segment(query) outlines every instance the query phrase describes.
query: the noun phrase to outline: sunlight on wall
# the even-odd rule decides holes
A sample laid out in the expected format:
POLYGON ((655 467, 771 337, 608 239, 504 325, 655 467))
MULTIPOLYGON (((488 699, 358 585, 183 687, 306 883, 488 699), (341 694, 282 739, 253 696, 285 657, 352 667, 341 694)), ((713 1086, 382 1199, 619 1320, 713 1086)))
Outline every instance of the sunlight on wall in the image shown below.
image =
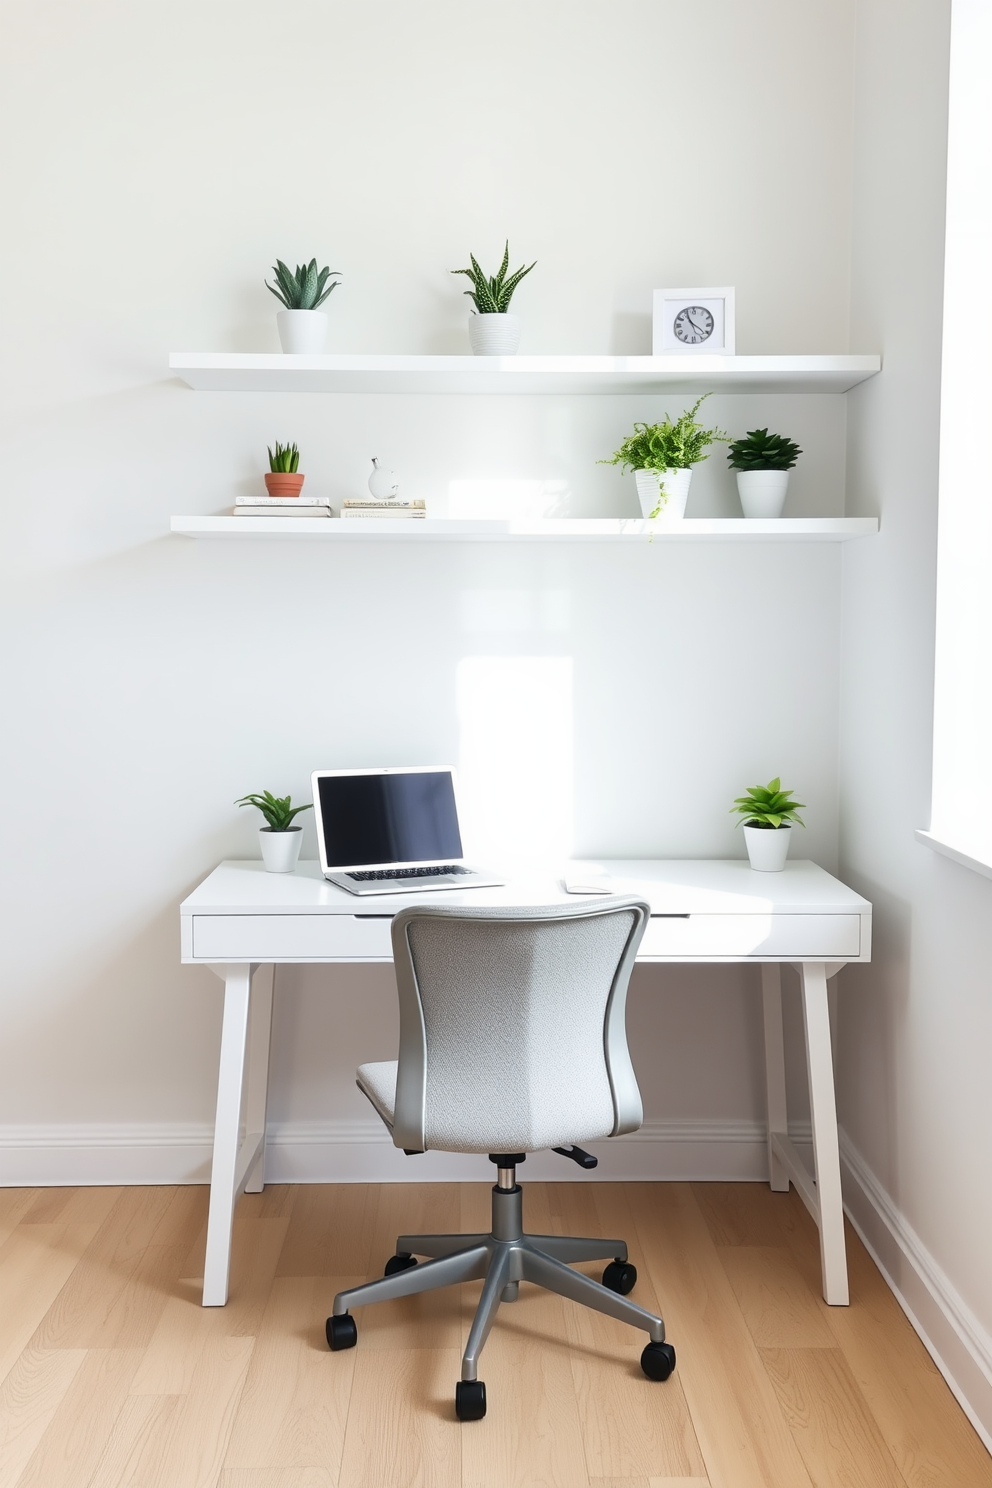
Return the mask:
POLYGON ((448 516, 452 518, 503 518, 536 519, 563 515, 569 494, 568 482, 564 480, 518 479, 503 479, 451 480, 448 489, 448 516))
POLYGON ((466 854, 494 863, 544 863, 564 859, 571 855, 573 836, 573 658, 469 656, 458 664, 456 679, 456 697, 460 728, 459 773, 461 815, 466 854))

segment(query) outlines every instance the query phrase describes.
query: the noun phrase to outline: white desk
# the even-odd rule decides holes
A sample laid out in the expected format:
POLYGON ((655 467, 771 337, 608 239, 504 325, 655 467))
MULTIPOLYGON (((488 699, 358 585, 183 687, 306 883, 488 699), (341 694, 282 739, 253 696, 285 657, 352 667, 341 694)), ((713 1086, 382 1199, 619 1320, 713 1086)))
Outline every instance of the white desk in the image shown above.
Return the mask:
MULTIPOLYGON (((811 862, 793 862, 778 874, 754 873, 743 860, 640 860, 596 865, 609 871, 618 892, 639 892, 653 907, 637 961, 651 963, 759 963, 762 967, 770 1184, 784 1192, 792 1181, 819 1227, 824 1298, 839 1306, 849 1301, 826 980, 845 964, 871 960, 871 905, 811 862), (793 963, 801 977, 814 1151, 814 1174, 788 1138, 784 1049, 779 965, 793 963)), ((303 862, 293 875, 267 874, 258 860, 224 862, 181 904, 182 962, 210 965, 225 987, 203 1301, 206 1307, 226 1304, 234 1207, 240 1191, 260 1191, 264 1183, 266 1108, 272 998, 271 968, 276 964, 390 962, 390 919, 399 909, 413 903, 574 903, 557 877, 519 879, 504 888, 439 894, 357 898, 324 881, 316 863, 303 862), (270 967, 270 975, 253 977, 261 964, 270 967)))

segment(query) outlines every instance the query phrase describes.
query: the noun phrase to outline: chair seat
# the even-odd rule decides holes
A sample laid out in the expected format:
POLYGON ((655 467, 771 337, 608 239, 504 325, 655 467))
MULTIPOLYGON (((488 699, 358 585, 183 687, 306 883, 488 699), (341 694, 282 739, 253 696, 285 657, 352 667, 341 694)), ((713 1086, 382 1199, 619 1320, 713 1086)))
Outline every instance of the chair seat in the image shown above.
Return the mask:
POLYGON ((358 1068, 356 1075, 359 1088, 365 1094, 388 1129, 392 1132, 394 1118, 398 1061, 385 1061, 364 1064, 358 1068))

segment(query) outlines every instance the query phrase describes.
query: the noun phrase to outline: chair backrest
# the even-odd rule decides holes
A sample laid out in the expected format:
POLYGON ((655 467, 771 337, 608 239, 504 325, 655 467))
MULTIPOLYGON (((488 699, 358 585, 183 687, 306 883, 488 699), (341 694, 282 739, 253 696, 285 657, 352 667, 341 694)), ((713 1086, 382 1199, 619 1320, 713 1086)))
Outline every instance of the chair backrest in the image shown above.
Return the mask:
POLYGON ((395 1144, 408 1149, 489 1152, 532 1151, 620 1134, 640 1126, 643 1110, 626 1042, 625 1009, 629 976, 651 909, 639 899, 613 897, 561 906, 509 908, 426 905, 404 910, 393 920, 392 937, 400 1010, 400 1047, 393 1135, 395 1144))

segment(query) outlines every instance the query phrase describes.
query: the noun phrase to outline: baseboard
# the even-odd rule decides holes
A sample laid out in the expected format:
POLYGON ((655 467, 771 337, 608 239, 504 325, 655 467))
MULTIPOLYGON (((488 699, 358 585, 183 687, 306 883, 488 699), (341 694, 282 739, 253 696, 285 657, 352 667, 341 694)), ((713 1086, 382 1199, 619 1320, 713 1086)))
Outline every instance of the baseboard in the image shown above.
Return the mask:
MULTIPOLYGON (((209 1179, 213 1128, 205 1124, 14 1126, 0 1127, 0 1186, 82 1186, 204 1183, 209 1179)), ((375 1119, 275 1123, 269 1127, 265 1174, 268 1182, 349 1182, 484 1181, 489 1174, 483 1158, 437 1152, 411 1158, 394 1148, 383 1126, 375 1119)), ((687 1180, 760 1181, 768 1178, 764 1123, 742 1120, 697 1120, 663 1119, 646 1122, 636 1134, 589 1145, 600 1159, 600 1166, 587 1176, 594 1181, 664 1181, 687 1180)), ((528 1177, 543 1181, 569 1181, 578 1170, 555 1154, 543 1153, 528 1157, 528 1177)))
POLYGON ((840 1135, 846 1213, 987 1449, 992 1453, 992 1337, 972 1312, 920 1238, 887 1193, 843 1130, 840 1135))

